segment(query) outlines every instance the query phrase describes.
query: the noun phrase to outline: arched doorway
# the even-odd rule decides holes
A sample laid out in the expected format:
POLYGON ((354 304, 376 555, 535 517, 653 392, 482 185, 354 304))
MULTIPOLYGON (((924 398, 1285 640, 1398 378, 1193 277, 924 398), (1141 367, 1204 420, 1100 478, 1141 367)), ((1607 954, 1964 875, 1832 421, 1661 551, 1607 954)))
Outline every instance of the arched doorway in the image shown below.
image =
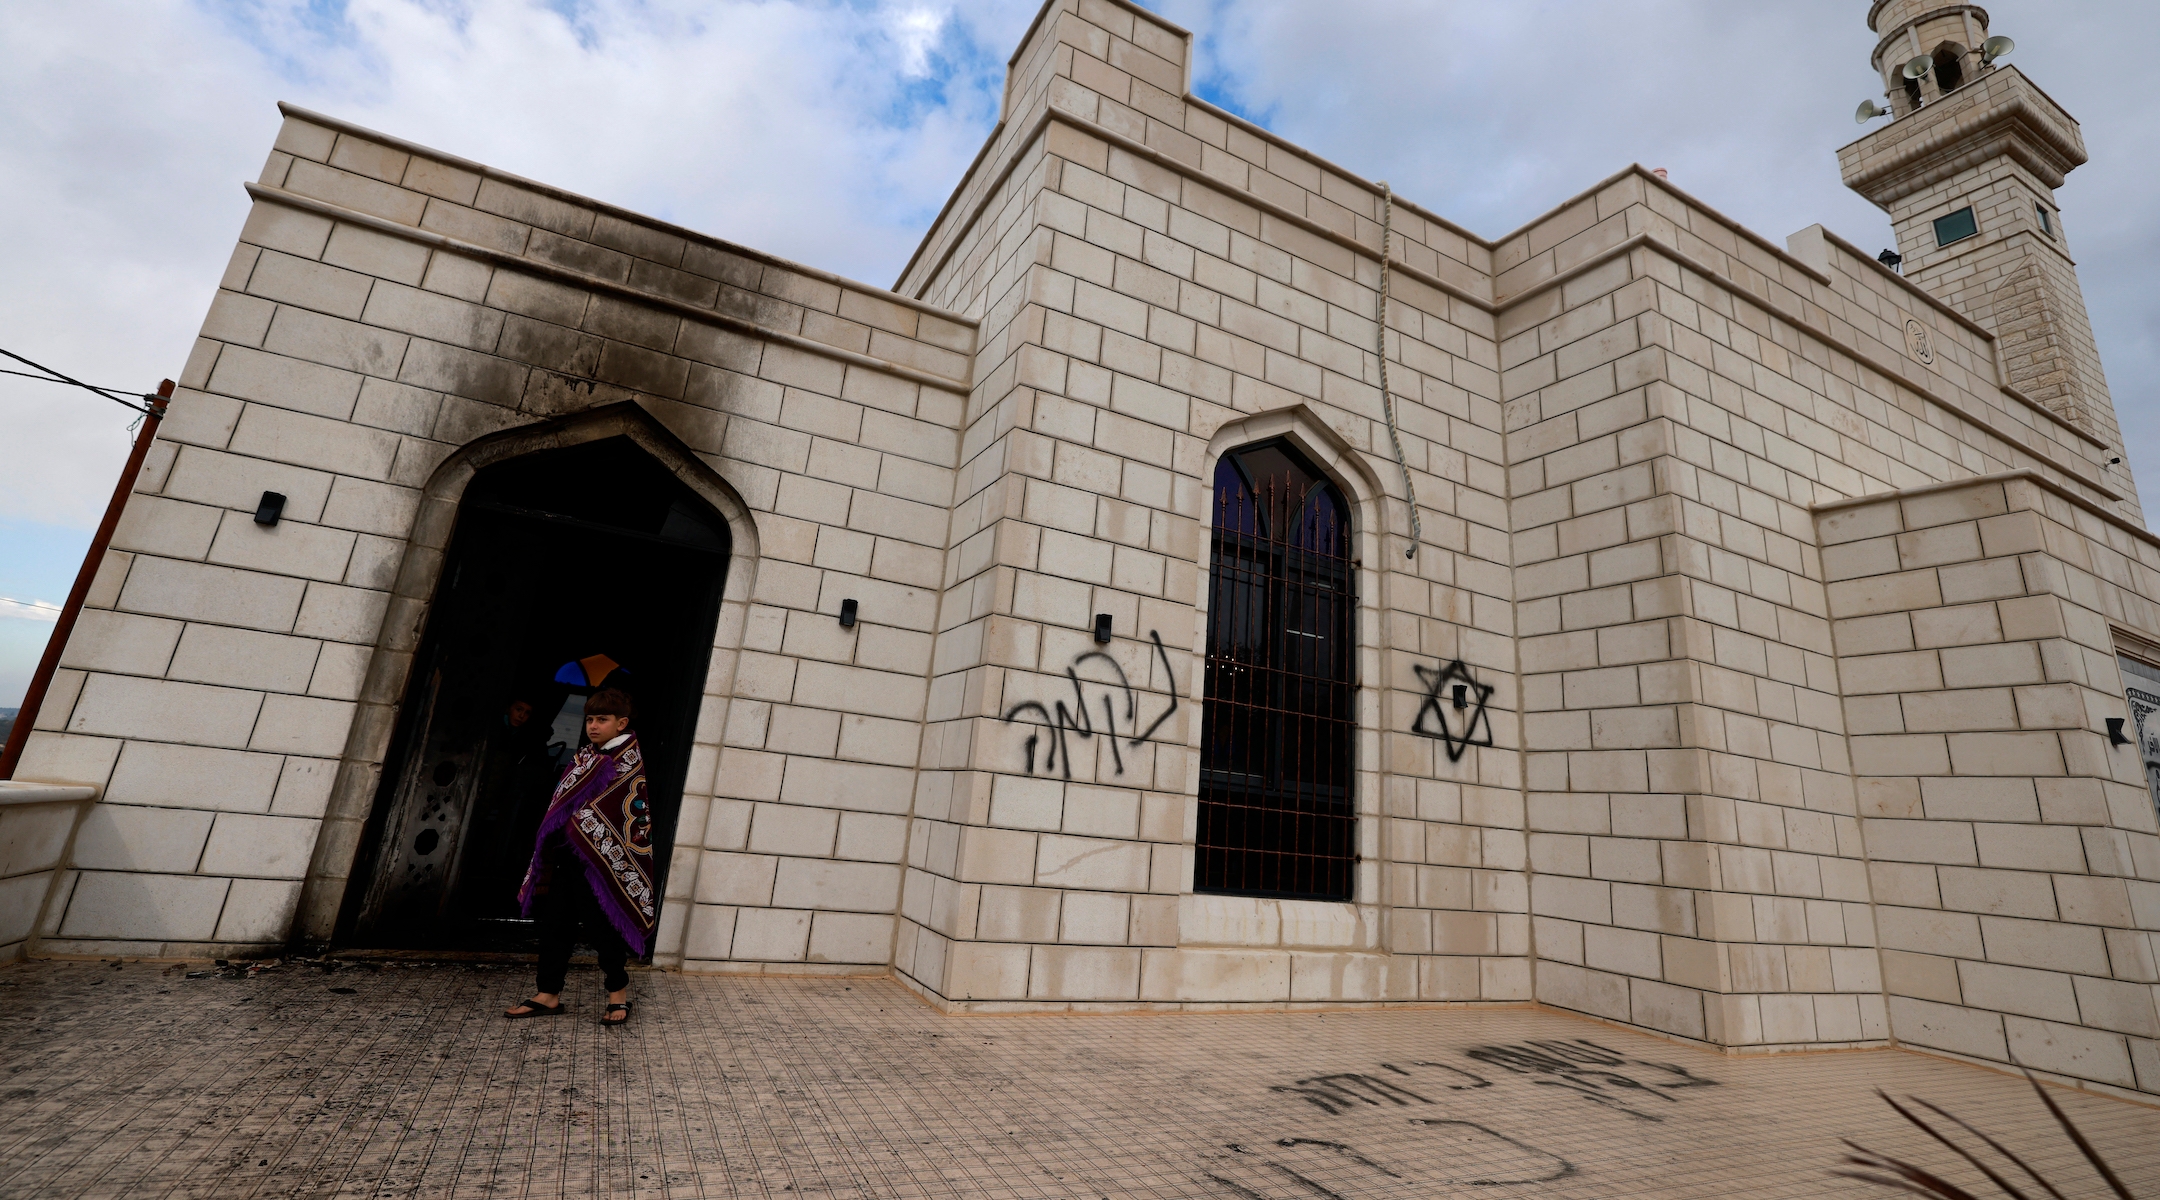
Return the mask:
POLYGON ((1218 462, 1214 483, 1195 883, 1198 892, 1340 900, 1353 897, 1357 860, 1355 775, 1357 608, 1351 510, 1338 488, 1286 439, 1273 439, 1229 450, 1218 462))
POLYGON ((339 940, 355 947, 523 950, 531 937, 514 899, 554 777, 581 739, 582 700, 604 684, 633 694, 652 787, 656 869, 667 868, 732 547, 728 522, 712 505, 628 437, 612 437, 515 457, 478 470, 464 493, 364 838, 362 856, 344 904, 339 940))

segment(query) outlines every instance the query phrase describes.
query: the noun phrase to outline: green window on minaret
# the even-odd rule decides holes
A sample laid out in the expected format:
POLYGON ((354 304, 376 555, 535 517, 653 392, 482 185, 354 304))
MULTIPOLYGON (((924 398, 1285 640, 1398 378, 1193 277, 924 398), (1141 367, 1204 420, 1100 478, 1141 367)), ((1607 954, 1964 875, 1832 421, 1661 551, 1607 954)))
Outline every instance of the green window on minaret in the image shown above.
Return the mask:
POLYGON ((1969 206, 1934 221, 1934 228, 1939 248, 1978 234, 1975 210, 1969 206))

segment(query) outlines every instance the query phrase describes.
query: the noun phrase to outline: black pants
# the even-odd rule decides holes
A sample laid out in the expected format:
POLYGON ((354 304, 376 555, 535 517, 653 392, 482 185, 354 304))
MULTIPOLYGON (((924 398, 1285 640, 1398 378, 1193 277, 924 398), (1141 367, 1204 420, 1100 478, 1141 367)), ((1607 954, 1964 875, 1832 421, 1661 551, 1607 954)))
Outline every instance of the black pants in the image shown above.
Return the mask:
POLYGON ((605 986, 610 992, 627 989, 629 982, 626 966, 629 951, 621 936, 601 910, 579 865, 569 862, 554 863, 550 883, 534 908, 540 936, 537 992, 556 995, 564 989, 569 959, 581 931, 597 953, 598 961, 605 974, 605 986))

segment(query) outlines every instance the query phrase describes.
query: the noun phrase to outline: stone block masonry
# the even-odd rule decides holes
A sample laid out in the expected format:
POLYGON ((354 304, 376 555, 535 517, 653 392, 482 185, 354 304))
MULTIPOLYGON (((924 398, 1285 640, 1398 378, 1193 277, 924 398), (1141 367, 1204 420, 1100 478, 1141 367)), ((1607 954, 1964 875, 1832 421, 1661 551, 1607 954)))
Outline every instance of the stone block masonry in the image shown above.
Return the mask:
MULTIPOLYGON (((2025 300, 1990 309, 1924 272, 1902 279, 1819 226, 1774 246, 1638 167, 1620 172, 1498 241, 1481 237, 1188 94, 1190 35, 1121 0, 1050 0, 1013 58, 1001 121, 892 291, 855 283, 310 113, 290 109, 170 416, 30 745, 23 774, 104 788, 23 928, 31 954, 239 954, 332 937, 355 872, 464 488, 478 470, 539 449, 626 437, 725 516, 734 544, 669 872, 655 962, 691 972, 890 973, 936 1005, 986 1010, 1542 1002, 1733 1051, 1908 1044, 2127 1092, 2160 1094, 2154 955, 2160 832, 2135 751, 2109 746, 2104 723, 2127 712, 2115 654, 2160 645, 2160 543, 2142 530, 2103 387, 2040 353, 2025 300), (1284 444, 1341 493, 1354 604, 1345 811, 1353 818, 1347 899, 1197 889, 1208 715, 1216 468, 1229 451, 1284 444), (276 528, 248 520, 262 490, 288 497, 276 528)), ((2048 313, 2069 312, 2068 258, 2047 268, 2048 313)), ((1901 152, 1867 150, 1846 165, 1893 177, 1901 152)), ((2025 94, 2001 72, 1973 105, 2025 94)))
POLYGON ((114 561, 64 662, 64 694, 24 772, 104 783, 48 918, 48 953, 226 953, 329 934, 373 796, 403 682, 475 440, 534 425, 561 441, 561 417, 624 405, 735 499, 750 563, 732 573, 706 715, 684 800, 663 961, 718 937, 693 896, 742 893, 762 869, 760 906, 789 905, 806 936, 774 943, 770 959, 869 965, 887 961, 945 521, 973 321, 295 112, 288 115, 180 393, 182 403, 116 538, 114 561), (755 829, 787 852, 736 868, 736 807, 751 807, 768 749, 791 802, 755 829), (864 624, 843 640, 824 635, 842 595, 871 597, 864 624), (839 839, 788 842, 777 829, 845 816, 839 839), (263 489, 288 496, 283 521, 266 530, 249 518, 263 489), (722 788, 713 783, 723 744, 739 752, 722 788), (788 740, 807 721, 845 736, 788 740))
POLYGON ((1818 509, 1828 599, 1839 646, 1858 803, 1880 935, 1884 991, 1894 1032, 1907 1043, 2152 1091, 2160 1080, 2160 1029, 2151 933, 2160 926, 2159 827, 2139 762, 2110 748, 2100 717, 2122 704, 2112 620, 2147 603, 2160 553, 2028 478, 2013 475, 1945 485, 1884 500, 1839 503, 1818 509))

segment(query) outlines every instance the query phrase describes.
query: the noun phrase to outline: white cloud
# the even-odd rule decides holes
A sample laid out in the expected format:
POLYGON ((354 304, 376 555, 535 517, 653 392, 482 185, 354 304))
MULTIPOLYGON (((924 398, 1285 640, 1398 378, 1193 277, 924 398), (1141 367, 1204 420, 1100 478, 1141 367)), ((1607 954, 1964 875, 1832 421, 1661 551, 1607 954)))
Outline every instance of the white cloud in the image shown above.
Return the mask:
MULTIPOLYGON (((1859 0, 1753 3, 1724 0, 1524 0, 1508 3, 1414 0, 1161 0, 1161 11, 1200 34, 1198 88, 1266 121, 1275 131, 1488 237, 1503 235, 1631 162, 1668 167, 1676 184, 1773 241, 1818 222, 1869 249, 1894 245, 1886 217, 1841 184, 1835 149, 1867 132, 1853 124, 1853 107, 1882 89, 1866 61, 1875 44, 1859 0)), ((2160 105, 2131 54, 2110 48, 2160 44, 2160 5, 2134 0, 1997 0, 1988 4, 1993 30, 2018 39, 2014 63, 2082 122, 2092 162, 2074 172, 2058 198, 2141 490, 2160 504, 2160 292, 2160 195, 2150 164, 2160 157, 2160 105)))
POLYGON ((895 13, 889 22, 894 39, 901 53, 900 68, 903 77, 918 80, 931 72, 931 55, 950 17, 950 12, 927 8, 914 8, 895 13))
MULTIPOLYGON (((1005 58, 1036 10, 1033 0, 78 0, 65 4, 1 4, 0 219, 11 234, 0 271, 0 344, 96 381, 143 391, 179 371, 247 207, 239 182, 257 174, 284 99, 871 282, 888 282, 994 122, 1005 58)), ((1488 236, 1502 233, 1632 161, 1670 168, 1675 182, 1774 239, 1819 220, 1868 247, 1890 241, 1883 217, 1840 185, 1833 151, 1856 134, 1851 107, 1880 88, 1865 65, 1872 43, 1858 2, 1689 0, 1159 0, 1166 14, 1202 33, 1201 84, 1288 136, 1488 236)), ((2073 176, 2061 199, 2136 465, 2160 470, 2160 293, 2144 284, 2160 266, 2160 198, 2147 166, 2160 152, 2153 97, 2123 70, 2094 70, 2094 48, 2160 42, 2160 5, 2102 0, 2072 6, 1997 0, 1994 25, 2020 40, 2017 62, 2084 122, 2095 161, 2073 176)), ((0 516, 86 527, 96 519, 126 451, 128 413, 83 393, 0 376, 0 516)))
MULTIPOLYGON (((349 0, 341 4, 290 0, 80 0, 67 4, 0 4, 0 41, 10 52, 0 91, 0 221, 12 232, 0 278, 0 345, 96 382, 142 392, 179 373, 247 209, 241 182, 256 176, 276 129, 281 99, 871 282, 888 283, 994 123, 1005 54, 1034 12, 1027 0, 979 0, 956 8, 906 0, 349 0)), ((86 527, 96 519, 127 450, 126 412, 86 394, 0 375, 0 419, 8 465, 0 471, 0 516, 86 527)))

